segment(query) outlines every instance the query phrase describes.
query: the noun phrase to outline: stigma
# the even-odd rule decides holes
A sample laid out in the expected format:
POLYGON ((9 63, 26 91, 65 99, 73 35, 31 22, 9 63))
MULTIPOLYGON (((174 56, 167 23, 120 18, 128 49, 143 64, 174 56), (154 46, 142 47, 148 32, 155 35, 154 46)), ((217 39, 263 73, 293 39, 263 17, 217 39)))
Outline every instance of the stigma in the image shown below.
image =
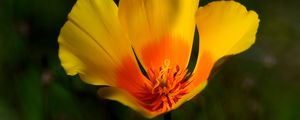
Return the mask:
POLYGON ((152 85, 148 86, 148 90, 151 91, 152 101, 150 102, 152 111, 156 111, 165 112, 171 110, 174 105, 181 97, 187 93, 185 89, 188 83, 188 82, 185 78, 187 71, 186 69, 182 70, 179 65, 171 66, 171 63, 169 59, 165 59, 163 63, 160 67, 156 68, 152 67, 147 71, 151 84, 152 85))

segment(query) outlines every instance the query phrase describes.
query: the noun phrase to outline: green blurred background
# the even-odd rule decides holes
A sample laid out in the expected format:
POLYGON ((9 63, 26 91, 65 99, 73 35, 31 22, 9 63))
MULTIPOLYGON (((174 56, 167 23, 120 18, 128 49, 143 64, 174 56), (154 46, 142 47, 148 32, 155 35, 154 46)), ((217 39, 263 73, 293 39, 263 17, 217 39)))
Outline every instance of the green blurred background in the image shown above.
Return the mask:
MULTIPOLYGON (((78 77, 73 77, 67 76, 60 65, 57 54, 58 50, 57 37, 61 27, 66 20, 67 15, 76 0, 0 0, 0 120, 108 120, 113 119, 130 120, 145 119, 130 109, 116 102, 102 99, 97 96, 97 87, 83 83, 78 77)), ((186 103, 172 113, 173 119, 178 120, 184 119, 191 120, 295 120, 299 119, 300 111, 300 14, 300 1, 296 0, 239 0, 250 9, 256 10, 261 20, 256 43, 250 50, 236 56, 231 57, 224 63, 212 74, 208 85, 205 90, 189 102, 186 103)), ((212 0, 202 0, 200 4, 204 5, 212 0)), ((162 116, 154 118, 160 120, 162 116)))

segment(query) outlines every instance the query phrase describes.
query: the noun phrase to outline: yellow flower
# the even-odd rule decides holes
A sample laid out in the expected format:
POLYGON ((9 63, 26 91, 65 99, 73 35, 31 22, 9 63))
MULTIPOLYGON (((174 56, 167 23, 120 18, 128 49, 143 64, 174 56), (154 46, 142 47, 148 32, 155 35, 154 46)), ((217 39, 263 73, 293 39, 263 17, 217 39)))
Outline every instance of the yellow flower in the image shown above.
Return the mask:
POLYGON ((119 7, 111 0, 78 0, 69 15, 68 20, 63 27, 59 36, 59 56, 62 65, 68 75, 74 75, 79 74, 82 80, 90 84, 107 86, 99 89, 99 95, 110 100, 116 100, 150 118, 177 108, 183 103, 191 99, 197 94, 206 86, 208 77, 212 68, 216 61, 225 56, 239 53, 247 49, 254 43, 259 21, 258 16, 254 11, 247 11, 243 5, 233 1, 215 1, 203 7, 198 8, 198 0, 120 0, 119 7), (194 34, 196 23, 200 38, 194 40, 194 34), (198 59, 192 61, 191 56, 198 59))

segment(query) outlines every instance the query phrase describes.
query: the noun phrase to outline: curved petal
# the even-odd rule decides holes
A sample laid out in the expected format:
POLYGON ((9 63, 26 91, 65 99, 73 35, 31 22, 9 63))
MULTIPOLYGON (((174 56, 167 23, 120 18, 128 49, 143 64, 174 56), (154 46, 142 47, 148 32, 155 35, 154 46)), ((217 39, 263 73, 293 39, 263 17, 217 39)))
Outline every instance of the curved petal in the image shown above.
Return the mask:
POLYGON ((114 75, 108 71, 113 71, 114 66, 116 65, 111 59, 108 54, 106 54, 104 50, 97 45, 93 39, 92 39, 78 28, 70 22, 67 22, 62 29, 62 31, 59 37, 59 57, 62 65, 68 75, 75 75, 79 73, 80 76, 85 82, 96 85, 105 85, 112 84, 103 79, 111 79, 114 75))
POLYGON ((117 101, 123 104, 124 105, 125 105, 136 111, 141 111, 141 109, 135 101, 135 98, 132 96, 127 92, 121 89, 120 89, 113 87, 103 87, 105 88, 100 88, 98 91, 99 96, 100 96, 106 99, 117 101))
POLYGON ((74 75, 78 73, 83 80, 88 83, 98 85, 113 85, 114 75, 113 71, 116 67, 121 62, 118 60, 126 55, 130 54, 130 43, 128 39, 123 33, 121 29, 117 14, 118 8, 112 0, 78 0, 74 6, 68 17, 68 20, 65 24, 61 30, 58 40, 59 44, 59 57, 64 68, 69 75, 74 75))
POLYGON ((139 112, 140 113, 144 116, 148 118, 152 118, 158 115, 160 115, 159 114, 148 111, 140 105, 141 103, 134 97, 127 92, 121 89, 120 89, 113 87, 107 87, 103 88, 100 88, 98 92, 100 96, 106 99, 117 101, 121 103, 126 106, 127 106, 132 109, 139 112))
POLYGON ((190 79, 190 83, 191 82, 187 87, 187 91, 189 91, 189 92, 185 97, 186 100, 190 100, 192 98, 204 89, 206 85, 210 74, 213 67, 215 63, 210 53, 206 51, 205 51, 199 56, 199 60, 196 66, 196 67, 195 71, 190 79))
POLYGON ((237 2, 233 1, 215 1, 199 9, 197 13, 197 26, 199 31, 200 39, 200 51, 206 50, 210 52, 216 61, 222 57, 228 55, 236 54, 245 50, 249 48, 255 41, 255 37, 258 27, 259 20, 257 14, 253 11, 248 11, 244 6, 237 2))
POLYGON ((205 81, 202 81, 202 83, 196 86, 187 94, 182 97, 175 105, 173 109, 175 109, 182 105, 184 103, 188 101, 194 97, 195 96, 206 87, 207 83, 206 79, 205 81))
POLYGON ((217 60, 224 56, 229 55, 236 54, 245 50, 249 48, 254 42, 259 20, 257 14, 253 11, 247 11, 245 7, 238 3, 233 1, 217 1, 208 4, 202 8, 199 8, 197 15, 197 25, 200 37, 200 50, 199 59, 196 66, 195 71, 192 77, 190 78, 191 82, 188 88, 189 93, 185 96, 187 100, 191 99, 196 95, 204 88, 207 83, 207 80, 213 67, 217 60))
MULTIPOLYGON (((193 36, 195 28, 195 16, 197 9, 198 4, 198 0, 121 0, 119 4, 119 17, 122 24, 125 30, 128 34, 132 42, 133 46, 137 52, 138 56, 140 56, 142 49, 146 45, 159 43, 166 38, 172 38, 169 44, 181 44, 182 42, 177 41, 183 41, 183 43, 189 46, 192 46, 193 36)), ((166 55, 169 53, 163 53, 163 51, 156 51, 161 53, 166 55)), ((187 50, 185 54, 189 55, 190 50, 187 50)), ((152 54, 152 58, 158 57, 152 54)), ((160 47, 164 47, 162 44, 160 47)))

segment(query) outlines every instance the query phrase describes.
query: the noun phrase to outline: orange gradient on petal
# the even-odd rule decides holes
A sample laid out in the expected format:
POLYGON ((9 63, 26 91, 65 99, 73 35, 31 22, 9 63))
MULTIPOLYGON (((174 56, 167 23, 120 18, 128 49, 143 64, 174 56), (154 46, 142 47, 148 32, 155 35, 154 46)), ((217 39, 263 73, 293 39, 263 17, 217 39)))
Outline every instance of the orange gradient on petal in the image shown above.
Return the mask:
POLYGON ((164 37, 160 40, 153 40, 153 42, 148 44, 144 47, 142 48, 141 53, 141 60, 145 67, 148 68, 161 66, 164 62, 164 60, 169 59, 171 62, 171 66, 175 66, 178 65, 183 68, 187 66, 189 58, 192 45, 187 44, 189 43, 181 39, 169 37, 164 37))

